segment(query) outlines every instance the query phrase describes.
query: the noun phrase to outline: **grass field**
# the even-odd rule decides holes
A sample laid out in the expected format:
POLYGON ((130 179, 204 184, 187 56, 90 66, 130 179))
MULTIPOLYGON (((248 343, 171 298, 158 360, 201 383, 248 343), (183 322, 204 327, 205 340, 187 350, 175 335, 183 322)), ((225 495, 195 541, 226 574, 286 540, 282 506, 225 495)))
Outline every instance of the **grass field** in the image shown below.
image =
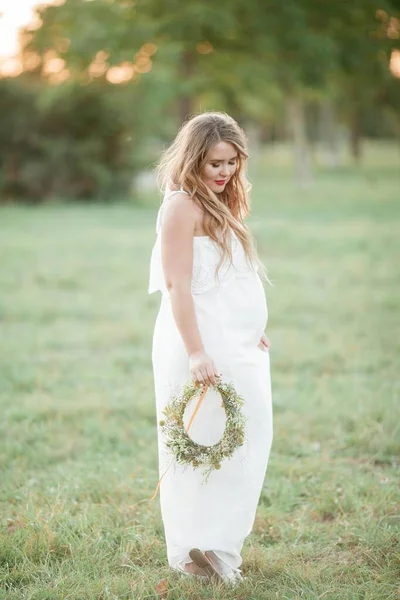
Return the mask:
POLYGON ((267 286, 274 413, 274 439, 269 466, 252 534, 245 540, 242 569, 247 581, 234 590, 200 585, 172 571, 167 563, 158 499, 149 501, 157 482, 156 422, 151 361, 151 337, 160 296, 147 294, 149 256, 153 242, 157 199, 140 205, 55 205, 36 208, 11 206, 0 209, 0 317, 1 395, 0 598, 10 600, 203 599, 270 600, 391 600, 400 599, 400 503, 399 480, 400 418, 399 404, 400 186, 398 158, 374 160, 361 169, 342 168, 338 173, 319 172, 314 187, 299 191, 283 168, 274 170, 260 160, 254 166, 253 211, 250 222, 274 287, 267 286))

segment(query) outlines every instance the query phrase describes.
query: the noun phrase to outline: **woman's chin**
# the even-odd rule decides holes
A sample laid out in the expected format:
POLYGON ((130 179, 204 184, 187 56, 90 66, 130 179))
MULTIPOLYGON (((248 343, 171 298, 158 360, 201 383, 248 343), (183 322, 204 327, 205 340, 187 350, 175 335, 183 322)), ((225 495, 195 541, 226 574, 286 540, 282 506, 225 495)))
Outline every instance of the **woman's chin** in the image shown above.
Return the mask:
POLYGON ((226 184, 222 186, 216 185, 215 185, 210 189, 215 193, 221 193, 226 188, 226 184))

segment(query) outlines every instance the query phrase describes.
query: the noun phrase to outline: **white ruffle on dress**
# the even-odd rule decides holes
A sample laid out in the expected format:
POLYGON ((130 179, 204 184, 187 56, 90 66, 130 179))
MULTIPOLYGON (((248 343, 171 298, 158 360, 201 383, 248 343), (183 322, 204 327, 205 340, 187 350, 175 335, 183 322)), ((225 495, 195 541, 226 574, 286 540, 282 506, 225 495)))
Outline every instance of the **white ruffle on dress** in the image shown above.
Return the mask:
MULTIPOLYGON (((245 401, 243 411, 247 418, 245 442, 230 460, 223 461, 221 469, 212 472, 206 485, 201 470, 173 462, 160 484, 160 505, 165 534, 168 562, 171 567, 184 572, 184 564, 190 562, 189 550, 195 547, 205 551, 213 551, 221 569, 229 578, 240 572, 242 545, 252 529, 268 463, 273 434, 273 426, 269 352, 261 350, 258 345, 267 323, 268 313, 265 293, 257 268, 249 268, 242 245, 232 231, 233 264, 223 265, 216 279, 216 268, 220 259, 220 249, 209 236, 193 237, 193 256, 192 293, 198 326, 206 353, 213 359, 223 381, 230 381, 245 401)), ((167 191, 157 216, 156 241, 151 255, 149 293, 161 290, 162 297, 154 328, 152 354, 158 434, 159 477, 163 475, 173 458, 165 446, 159 422, 163 418, 162 411, 172 398, 190 378, 188 354, 174 320, 168 291, 165 285, 161 259, 162 217, 163 207, 174 192, 167 191)), ((190 428, 191 439, 206 446, 219 442, 225 427, 225 412, 221 405, 221 397, 210 387, 190 428)), ((199 398, 195 398, 187 408, 184 420, 186 426, 199 398)))

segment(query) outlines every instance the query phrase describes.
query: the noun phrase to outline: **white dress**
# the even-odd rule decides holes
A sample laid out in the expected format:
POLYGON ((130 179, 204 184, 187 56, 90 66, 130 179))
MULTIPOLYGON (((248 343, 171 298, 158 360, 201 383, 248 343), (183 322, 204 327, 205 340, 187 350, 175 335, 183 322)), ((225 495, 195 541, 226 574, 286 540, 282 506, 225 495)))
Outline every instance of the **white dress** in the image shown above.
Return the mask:
MULTIPOLYGON (((231 381, 237 391, 245 400, 243 411, 247 418, 245 442, 235 453, 233 457, 222 462, 221 469, 212 472, 206 485, 201 470, 173 463, 160 483, 160 505, 166 540, 168 563, 173 568, 183 572, 185 563, 191 562, 188 552, 192 547, 215 552, 220 568, 229 577, 238 573, 242 561, 241 552, 244 541, 252 529, 267 467, 273 434, 270 364, 269 352, 261 350, 258 345, 267 323, 268 313, 264 288, 256 268, 252 269, 247 265, 243 247, 232 231, 233 267, 229 262, 220 269, 218 282, 214 274, 220 258, 220 249, 209 236, 194 237, 192 292, 198 326, 206 353, 212 358, 223 381, 231 381)), ((157 238, 151 255, 149 293, 161 290, 162 297, 154 328, 152 355, 157 417, 159 472, 161 478, 173 458, 165 447, 159 421, 163 419, 162 410, 190 377, 188 355, 173 316, 169 294, 165 284, 161 260, 162 212, 165 203, 174 192, 167 191, 158 213, 156 229, 157 238)), ((191 426, 190 435, 196 442, 206 445, 213 445, 221 438, 225 425, 225 413, 221 405, 221 397, 210 387, 191 426)), ((183 420, 187 424, 197 402, 198 396, 188 406, 183 420)))

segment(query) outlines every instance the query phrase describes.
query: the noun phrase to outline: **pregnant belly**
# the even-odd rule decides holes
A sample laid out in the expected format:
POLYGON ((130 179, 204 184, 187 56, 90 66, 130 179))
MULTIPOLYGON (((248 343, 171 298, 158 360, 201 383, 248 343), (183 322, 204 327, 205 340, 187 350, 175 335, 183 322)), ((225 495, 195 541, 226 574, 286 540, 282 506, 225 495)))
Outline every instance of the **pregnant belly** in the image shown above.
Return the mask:
POLYGON ((267 324, 268 312, 265 293, 262 282, 258 274, 250 272, 236 277, 226 285, 210 290, 211 293, 199 294, 195 299, 196 310, 200 331, 204 342, 210 349, 219 348, 234 354, 239 351, 257 347, 267 324))
POLYGON ((225 308, 223 315, 227 334, 232 341, 242 344, 252 346, 258 344, 267 324, 268 316, 268 312, 265 292, 260 277, 255 273, 249 273, 245 275, 239 276, 232 282, 232 286, 221 288, 222 296, 222 302, 225 308))

